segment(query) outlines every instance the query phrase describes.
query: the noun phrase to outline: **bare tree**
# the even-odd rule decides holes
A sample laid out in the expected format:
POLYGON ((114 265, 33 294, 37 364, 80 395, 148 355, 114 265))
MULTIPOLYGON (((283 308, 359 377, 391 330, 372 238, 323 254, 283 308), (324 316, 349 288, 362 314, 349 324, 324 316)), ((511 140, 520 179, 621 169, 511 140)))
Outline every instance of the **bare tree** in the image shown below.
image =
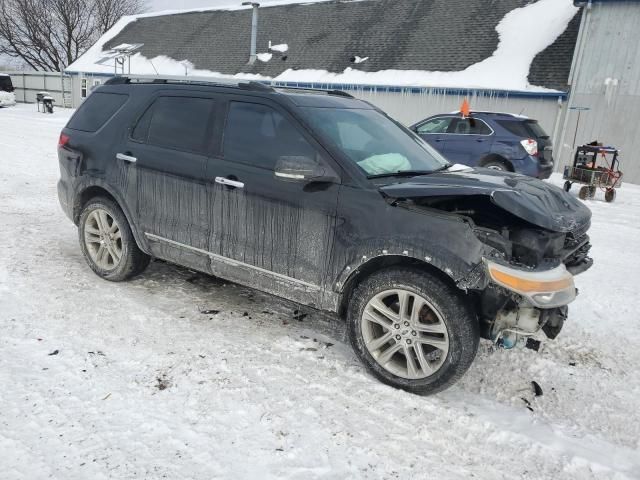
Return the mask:
POLYGON ((92 45, 100 35, 112 27, 121 16, 140 12, 144 7, 144 0, 0 0, 0 54, 20 59, 35 70, 60 71, 74 61, 92 45))

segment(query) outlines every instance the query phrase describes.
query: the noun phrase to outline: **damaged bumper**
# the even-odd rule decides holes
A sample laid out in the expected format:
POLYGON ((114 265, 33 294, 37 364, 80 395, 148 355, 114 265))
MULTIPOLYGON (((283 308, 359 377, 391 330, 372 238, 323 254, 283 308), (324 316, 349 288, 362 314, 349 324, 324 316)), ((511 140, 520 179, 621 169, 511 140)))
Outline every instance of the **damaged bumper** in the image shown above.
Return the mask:
POLYGON ((554 339, 562 328, 568 312, 567 305, 575 299, 577 295, 573 276, 569 269, 562 263, 556 267, 545 270, 528 270, 486 259, 484 261, 489 284, 482 296, 482 311, 481 326, 482 336, 493 341, 506 348, 512 348, 521 340, 534 336, 542 330, 549 339, 554 339))

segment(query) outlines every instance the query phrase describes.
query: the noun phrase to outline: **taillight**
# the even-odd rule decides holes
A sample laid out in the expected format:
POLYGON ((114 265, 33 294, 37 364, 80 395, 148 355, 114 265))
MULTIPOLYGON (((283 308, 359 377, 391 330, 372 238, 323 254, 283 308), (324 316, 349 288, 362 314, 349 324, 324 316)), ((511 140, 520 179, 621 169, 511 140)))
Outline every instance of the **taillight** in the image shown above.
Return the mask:
POLYGON ((59 137, 58 144, 58 148, 62 148, 66 146, 68 143, 70 139, 71 138, 67 135, 61 133, 59 137))
POLYGON ((521 144, 527 153, 532 156, 536 156, 538 153, 538 145, 536 140, 529 138, 527 139, 521 140, 521 144))

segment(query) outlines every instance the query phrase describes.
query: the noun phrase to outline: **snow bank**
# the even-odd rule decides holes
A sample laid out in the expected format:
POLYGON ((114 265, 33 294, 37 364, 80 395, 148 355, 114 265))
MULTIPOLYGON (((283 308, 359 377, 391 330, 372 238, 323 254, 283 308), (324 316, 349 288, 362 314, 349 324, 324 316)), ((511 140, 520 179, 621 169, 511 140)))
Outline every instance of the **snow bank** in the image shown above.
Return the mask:
MULTIPOLYGON (((193 70, 188 74, 224 78, 253 79, 292 82, 303 82, 411 86, 494 89, 539 92, 551 92, 555 90, 528 84, 528 75, 531 64, 537 54, 549 46, 563 33, 578 10, 571 0, 541 0, 509 12, 496 27, 499 37, 499 44, 492 56, 461 71, 451 72, 413 70, 385 70, 374 72, 366 72, 350 67, 341 72, 330 72, 322 69, 288 70, 275 77, 271 77, 242 73, 234 75, 227 75, 207 70, 193 70)), ((94 63, 103 56, 103 46, 126 26, 140 18, 186 12, 184 10, 159 12, 134 16, 124 17, 81 57, 66 69, 71 72, 113 73, 113 67, 94 63)), ((174 59, 164 56, 148 59, 139 53, 131 57, 131 72, 137 74, 184 75, 184 59, 174 59)), ((190 10, 186 11, 238 10, 246 7, 234 6, 190 10)), ((289 48, 288 44, 271 46, 271 51, 286 52, 289 48)), ((271 2, 269 6, 296 3, 291 1, 271 2)), ((319 3, 327 0, 318 0, 305 3, 319 3)), ((270 61, 263 55, 262 61, 270 61)))
MULTIPOLYGON (((99 280, 82 259, 76 229, 57 204, 56 182, 60 176, 55 144, 72 111, 57 108, 52 116, 39 114, 31 104, 0 110, 0 160, 0 187, 0 476, 1 480, 142 478, 197 479, 376 479, 381 478, 622 480, 640 479, 640 331, 638 327, 640 262, 636 239, 640 236, 640 186, 624 184, 614 204, 605 203, 599 190, 596 200, 586 202, 592 210, 593 268, 575 278, 580 292, 558 339, 545 342, 540 351, 495 349, 483 340, 475 364, 451 390, 425 399, 378 383, 357 360, 345 339, 344 322, 334 323, 311 309, 303 320, 293 319, 295 306, 273 297, 162 262, 152 262, 147 271, 129 282, 116 283, 99 280), (538 382, 545 394, 535 397, 530 381, 538 382)), ((551 182, 562 185, 561 177, 554 175, 551 182)))

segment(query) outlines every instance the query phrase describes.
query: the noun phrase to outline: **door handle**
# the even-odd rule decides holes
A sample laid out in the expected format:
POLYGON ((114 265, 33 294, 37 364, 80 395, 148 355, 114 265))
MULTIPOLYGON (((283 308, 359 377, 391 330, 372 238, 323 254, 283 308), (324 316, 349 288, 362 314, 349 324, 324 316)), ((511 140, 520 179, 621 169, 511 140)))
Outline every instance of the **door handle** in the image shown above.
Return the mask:
POLYGON ((127 154, 121 153, 117 153, 116 156, 117 159, 120 160, 130 163, 135 163, 137 162, 137 158, 133 156, 127 154))
POLYGON ((485 139, 481 139, 480 138, 476 139, 476 142, 485 142, 485 139))
POLYGON ((244 183, 239 181, 233 180, 228 178, 220 177, 215 177, 215 182, 229 187, 236 188, 240 188, 240 189, 244 188, 244 183))

